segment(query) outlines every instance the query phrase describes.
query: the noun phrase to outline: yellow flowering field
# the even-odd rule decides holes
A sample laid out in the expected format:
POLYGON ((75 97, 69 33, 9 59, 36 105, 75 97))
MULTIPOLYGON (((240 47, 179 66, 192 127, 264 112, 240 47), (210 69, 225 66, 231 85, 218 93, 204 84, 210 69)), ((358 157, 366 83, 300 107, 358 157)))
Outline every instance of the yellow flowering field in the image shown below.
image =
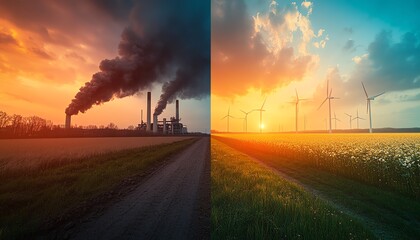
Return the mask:
POLYGON ((249 149, 269 153, 276 157, 277 161, 285 160, 318 168, 353 179, 383 188, 392 190, 420 198, 420 134, 399 134, 393 133, 391 134, 222 134, 214 136, 230 139, 245 145, 249 149))

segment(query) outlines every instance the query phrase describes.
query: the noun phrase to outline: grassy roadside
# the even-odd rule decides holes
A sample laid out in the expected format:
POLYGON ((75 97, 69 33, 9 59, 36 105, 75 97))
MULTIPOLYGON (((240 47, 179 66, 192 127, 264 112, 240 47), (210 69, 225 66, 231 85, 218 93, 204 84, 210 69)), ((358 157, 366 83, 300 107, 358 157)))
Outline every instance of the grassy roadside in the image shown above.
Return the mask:
POLYGON ((273 154, 270 149, 263 150, 254 148, 239 141, 230 139, 220 138, 222 142, 230 146, 262 161, 296 179, 302 183, 316 190, 326 197, 352 211, 366 219, 364 223, 370 225, 369 227, 384 239, 416 239, 420 234, 420 203, 399 193, 388 191, 334 174, 329 173, 304 164, 300 164, 296 161, 291 161, 273 154))
POLYGON ((373 235, 360 224, 346 215, 334 209, 305 191, 298 186, 287 181, 251 160, 245 155, 212 138, 211 148, 211 178, 212 182, 211 189, 212 208, 211 221, 211 239, 374 239, 373 235))
POLYGON ((18 176, 0 177, 0 239, 22 238, 37 230, 46 220, 60 216, 69 211, 81 203, 88 200, 97 195, 112 190, 126 178, 144 173, 151 167, 165 160, 195 142, 198 139, 188 139, 173 143, 120 151, 106 154, 101 154, 77 160, 63 166, 55 167, 36 172, 23 173, 18 176))

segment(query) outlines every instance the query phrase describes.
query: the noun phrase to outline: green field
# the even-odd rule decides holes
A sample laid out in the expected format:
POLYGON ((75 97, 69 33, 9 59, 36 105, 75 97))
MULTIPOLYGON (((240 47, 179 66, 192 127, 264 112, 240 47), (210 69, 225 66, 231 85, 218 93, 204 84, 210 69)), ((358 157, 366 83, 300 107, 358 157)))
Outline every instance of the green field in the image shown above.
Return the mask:
MULTIPOLYGON (((233 149, 253 158, 254 164, 267 165, 264 171, 273 173, 272 168, 289 177, 302 186, 307 194, 320 197, 327 205, 343 211, 360 223, 376 237, 383 239, 416 239, 420 234, 420 204, 418 200, 419 178, 418 172, 419 162, 420 134, 376 134, 372 135, 364 134, 339 134, 335 135, 315 134, 221 134, 212 137, 213 140, 217 139, 233 149)), ((224 162, 233 161, 233 157, 225 157, 224 162)), ((261 202, 265 202, 265 198, 261 198, 261 202)))
POLYGON ((291 183, 268 170, 241 153, 212 138, 211 175, 211 202, 212 206, 211 215, 211 239, 218 239, 374 239, 373 234, 361 224, 354 219, 335 209, 295 184, 291 183))
POLYGON ((29 234, 36 232, 48 221, 56 219, 66 215, 79 205, 101 194, 114 191, 126 179, 139 179, 153 167, 161 164, 171 156, 192 144, 197 139, 188 139, 171 143, 93 155, 76 159, 57 165, 51 164, 36 171, 26 169, 10 174, 5 173, 0 176, 0 239, 28 238, 29 234))

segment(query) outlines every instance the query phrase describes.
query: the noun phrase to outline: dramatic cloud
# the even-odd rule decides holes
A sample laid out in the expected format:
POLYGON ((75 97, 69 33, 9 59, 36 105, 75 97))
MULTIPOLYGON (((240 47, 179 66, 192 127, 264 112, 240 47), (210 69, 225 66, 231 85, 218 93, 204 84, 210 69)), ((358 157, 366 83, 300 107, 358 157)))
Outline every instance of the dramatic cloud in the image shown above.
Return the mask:
POLYGON ((131 1, 114 1, 110 0, 102 1, 97 0, 93 1, 79 1, 75 3, 71 1, 52 1, 46 0, 32 1, 16 0, 12 1, 4 0, 0 0, 0 19, 6 19, 12 22, 18 27, 32 32, 38 35, 47 43, 51 43, 65 45, 70 45, 76 43, 73 39, 76 38, 90 44, 94 44, 99 42, 95 36, 100 35, 104 35, 115 29, 118 24, 126 22, 129 10, 133 7, 131 1), (69 29, 72 29, 72 34, 67 34, 69 29), (89 32, 85 31, 89 28, 89 32))
POLYGON ((9 44, 11 44, 18 45, 18 44, 15 38, 10 34, 4 32, 0 32, 0 45, 9 44))
MULTIPOLYGON (((212 2, 212 93, 223 96, 229 96, 246 94, 249 89, 254 88, 269 91, 277 87, 283 86, 293 81, 302 79, 318 62, 318 57, 309 53, 307 48, 312 40, 323 35, 323 30, 318 31, 318 35, 313 32, 309 18, 310 11, 305 15, 300 12, 298 6, 294 3, 281 7, 274 0, 267 7, 267 11, 253 14, 248 13, 246 2, 239 0, 217 0, 212 2)), ((302 7, 307 10, 313 8, 309 2, 303 2, 302 7)), ((322 44, 320 45, 325 46, 328 36, 322 44)))
POLYGON ((210 20, 209 3, 192 0, 185 2, 181 9, 176 1, 163 0, 151 2, 145 1, 137 4, 130 13, 130 26, 124 30, 119 47, 119 56, 111 60, 103 60, 100 64, 100 72, 94 74, 91 80, 82 87, 66 110, 67 114, 73 115, 79 112, 84 112, 96 104, 96 105, 109 101, 115 97, 120 98, 132 95, 151 86, 155 83, 163 83, 162 93, 154 114, 160 115, 168 103, 179 97, 180 99, 199 98, 209 95, 210 87, 210 20))
POLYGON ((402 35, 401 40, 395 43, 392 40, 392 32, 383 31, 378 34, 373 42, 368 46, 368 57, 357 66, 354 78, 363 79, 368 82, 372 82, 385 88, 389 91, 395 91, 416 88, 420 88, 420 43, 419 34, 412 32, 408 32, 402 35))
MULTIPOLYGON (((377 100, 385 104, 391 103, 387 99, 388 97, 394 101, 417 101, 417 95, 412 95, 402 94, 403 91, 420 89, 420 40, 417 34, 410 32, 403 34, 399 42, 393 42, 391 32, 381 31, 369 45, 367 53, 359 56, 355 56, 352 60, 357 64, 348 78, 344 78, 340 72, 338 67, 331 68, 326 72, 325 83, 328 78, 334 90, 333 95, 341 98, 336 104, 347 107, 364 104, 365 96, 361 84, 363 81, 370 96, 386 91, 388 93, 377 100), (398 97, 393 96, 397 93, 398 97)), ((313 99, 320 99, 325 98, 326 84, 324 83, 317 88, 313 99)))

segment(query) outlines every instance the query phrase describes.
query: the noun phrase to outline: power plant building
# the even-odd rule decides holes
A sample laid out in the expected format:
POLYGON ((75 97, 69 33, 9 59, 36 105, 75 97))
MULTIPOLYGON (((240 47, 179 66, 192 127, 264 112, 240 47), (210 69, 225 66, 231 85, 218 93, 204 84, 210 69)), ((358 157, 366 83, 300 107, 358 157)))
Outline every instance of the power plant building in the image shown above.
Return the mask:
POLYGON ((147 92, 147 111, 146 115, 147 115, 146 123, 144 123, 142 119, 141 122, 138 126, 139 130, 147 132, 153 132, 153 134, 187 134, 187 128, 180 122, 179 113, 179 100, 176 100, 175 117, 171 117, 168 121, 165 117, 161 120, 158 119, 158 115, 153 115, 153 124, 151 121, 151 115, 152 117, 151 108, 151 92, 147 92))

